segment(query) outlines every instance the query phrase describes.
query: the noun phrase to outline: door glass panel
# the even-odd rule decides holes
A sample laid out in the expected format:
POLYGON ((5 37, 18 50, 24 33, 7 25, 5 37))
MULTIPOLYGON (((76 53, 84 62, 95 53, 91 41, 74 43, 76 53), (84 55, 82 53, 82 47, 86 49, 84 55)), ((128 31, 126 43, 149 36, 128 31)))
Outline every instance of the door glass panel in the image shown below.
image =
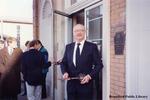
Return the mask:
POLYGON ((89 19, 89 20, 99 17, 100 17, 100 6, 97 7, 93 9, 91 9, 88 11, 89 15, 88 13, 89 19))
POLYGON ((102 30, 103 32, 102 27, 102 5, 95 7, 86 11, 86 21, 87 25, 86 23, 88 31, 87 32, 87 38, 88 40, 93 42, 99 45, 97 46, 100 47, 101 47, 102 43, 102 30))
MULTIPOLYGON (((54 57, 53 61, 57 61, 62 59, 64 53, 65 45, 66 34, 67 30, 66 29, 67 25, 66 18, 68 17, 63 16, 60 14, 58 14, 54 13, 54 19, 53 17, 54 21, 53 30, 54 34, 53 32, 54 38, 53 37, 54 41, 54 45, 53 50, 54 51, 53 53, 54 57)), ((54 73, 53 78, 54 78, 53 83, 54 90, 53 91, 54 99, 52 100, 61 100, 65 98, 65 100, 66 100, 66 90, 65 92, 66 85, 64 81, 62 81, 58 80, 59 76, 61 79, 62 75, 60 67, 60 65, 54 65, 53 70, 53 75, 54 73)), ((71 34, 67 34, 67 36, 69 35, 71 34)))
POLYGON ((89 21, 89 38, 90 40, 97 39, 102 39, 102 18, 100 18, 95 20, 89 21))

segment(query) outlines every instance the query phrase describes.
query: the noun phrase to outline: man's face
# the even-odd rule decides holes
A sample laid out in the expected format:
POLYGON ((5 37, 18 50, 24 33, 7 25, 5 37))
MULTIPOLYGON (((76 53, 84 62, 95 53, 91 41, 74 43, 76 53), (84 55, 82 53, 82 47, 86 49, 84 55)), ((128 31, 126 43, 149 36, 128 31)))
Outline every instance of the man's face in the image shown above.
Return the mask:
POLYGON ((33 47, 38 50, 40 48, 40 44, 37 44, 33 47))
POLYGON ((85 39, 85 29, 83 25, 77 24, 79 25, 74 26, 73 31, 73 33, 75 41, 80 42, 85 39))
POLYGON ((16 48, 17 46, 17 41, 10 40, 9 42, 8 40, 8 46, 12 48, 16 48))

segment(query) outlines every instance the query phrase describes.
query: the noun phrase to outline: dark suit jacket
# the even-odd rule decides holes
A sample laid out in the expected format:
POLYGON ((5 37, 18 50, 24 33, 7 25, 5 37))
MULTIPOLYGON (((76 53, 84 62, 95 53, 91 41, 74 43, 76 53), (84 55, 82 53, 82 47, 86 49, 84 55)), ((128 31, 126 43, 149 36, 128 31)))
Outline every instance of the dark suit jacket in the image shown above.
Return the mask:
POLYGON ((73 61, 73 55, 75 44, 75 43, 68 44, 66 47, 65 53, 61 64, 61 68, 63 75, 66 71, 69 75, 69 77, 72 77, 77 76, 82 73, 83 74, 87 75, 88 73, 93 79, 103 66, 101 59, 101 57, 96 44, 86 41, 85 41, 82 51, 80 59, 80 62, 79 67, 75 67, 73 61))

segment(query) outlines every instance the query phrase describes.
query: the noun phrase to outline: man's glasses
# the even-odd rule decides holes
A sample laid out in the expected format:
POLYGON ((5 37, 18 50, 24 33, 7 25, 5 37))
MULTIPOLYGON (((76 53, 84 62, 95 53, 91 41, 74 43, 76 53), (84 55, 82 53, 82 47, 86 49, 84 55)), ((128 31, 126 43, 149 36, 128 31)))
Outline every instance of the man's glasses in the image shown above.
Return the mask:
POLYGON ((74 32, 85 32, 85 30, 84 29, 80 29, 78 30, 74 30, 74 32))

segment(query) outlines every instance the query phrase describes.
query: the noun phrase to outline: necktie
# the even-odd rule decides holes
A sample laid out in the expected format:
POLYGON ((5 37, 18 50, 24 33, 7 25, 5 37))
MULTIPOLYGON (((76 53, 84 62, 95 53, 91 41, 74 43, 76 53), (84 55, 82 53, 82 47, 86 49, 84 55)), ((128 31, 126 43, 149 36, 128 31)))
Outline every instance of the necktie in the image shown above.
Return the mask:
POLYGON ((77 44, 76 55, 76 67, 80 66, 79 65, 80 55, 80 47, 79 49, 80 43, 77 44))

